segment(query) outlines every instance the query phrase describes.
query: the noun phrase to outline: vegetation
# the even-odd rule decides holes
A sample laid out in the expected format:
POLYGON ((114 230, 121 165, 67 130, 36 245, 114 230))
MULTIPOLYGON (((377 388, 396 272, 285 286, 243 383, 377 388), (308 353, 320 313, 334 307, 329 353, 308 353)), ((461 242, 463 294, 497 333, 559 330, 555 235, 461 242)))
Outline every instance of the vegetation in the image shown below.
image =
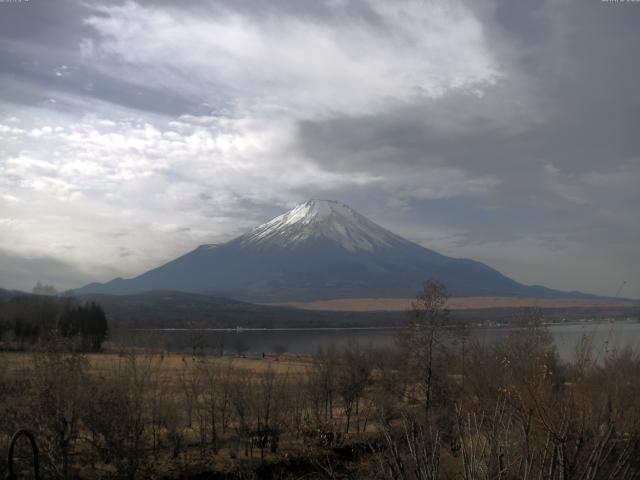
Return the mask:
POLYGON ((515 321, 520 325, 496 344, 485 345, 460 328, 450 328, 444 288, 430 282, 415 303, 395 348, 383 351, 352 344, 343 350, 327 349, 307 359, 293 359, 282 353, 276 358, 205 357, 197 347, 187 356, 155 350, 95 354, 78 351, 70 339, 56 334, 27 352, 4 354, 0 376, 0 437, 4 443, 18 426, 33 430, 41 447, 41 462, 46 478, 133 478, 426 479, 631 479, 640 476, 640 356, 632 350, 610 351, 603 357, 596 356, 587 336, 577 349, 574 362, 560 363, 538 311, 523 312, 515 321))
POLYGON ((19 295, 4 301, 0 300, 0 337, 5 348, 25 349, 39 341, 44 341, 52 335, 59 335, 65 338, 74 340, 76 347, 86 351, 99 351, 108 333, 107 317, 101 306, 94 302, 80 303, 70 298, 61 298, 49 296, 33 295, 19 295))
POLYGON ((32 293, 38 295, 55 295, 59 292, 57 290, 54 286, 47 284, 43 284, 39 282, 32 288, 32 293))

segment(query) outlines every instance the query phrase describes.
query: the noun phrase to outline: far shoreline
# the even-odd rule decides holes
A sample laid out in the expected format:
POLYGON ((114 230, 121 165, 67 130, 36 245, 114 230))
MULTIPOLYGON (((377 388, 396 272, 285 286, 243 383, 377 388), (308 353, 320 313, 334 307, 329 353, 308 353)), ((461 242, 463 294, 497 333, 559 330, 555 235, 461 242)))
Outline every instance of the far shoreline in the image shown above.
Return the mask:
MULTIPOLYGON (((484 297, 476 296, 474 297, 452 297, 448 299, 448 308, 452 310, 459 310, 505 308, 593 308, 632 307, 637 304, 640 310, 640 301, 629 299, 595 299, 573 298, 530 298, 495 296, 484 297)), ((306 302, 291 302, 261 303, 262 305, 291 307, 308 310, 366 312, 385 311, 405 311, 409 309, 414 298, 381 298, 346 298, 310 301, 306 302)))

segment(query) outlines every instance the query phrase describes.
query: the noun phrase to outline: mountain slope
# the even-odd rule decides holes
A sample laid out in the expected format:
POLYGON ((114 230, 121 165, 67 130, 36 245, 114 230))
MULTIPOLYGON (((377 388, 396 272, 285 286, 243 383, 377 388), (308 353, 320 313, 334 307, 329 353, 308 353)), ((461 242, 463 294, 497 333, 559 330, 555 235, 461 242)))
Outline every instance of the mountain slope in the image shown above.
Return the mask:
POLYGON ((446 284, 451 294, 456 296, 487 295, 505 295, 543 297, 568 296, 564 293, 540 287, 524 286, 486 265, 472 260, 447 257, 402 238, 378 225, 341 203, 324 200, 311 200, 231 241, 218 245, 204 245, 181 257, 132 279, 116 279, 104 284, 89 284, 76 293, 130 294, 152 290, 173 290, 220 295, 257 302, 296 301, 357 297, 413 297, 425 280, 436 279, 446 284))

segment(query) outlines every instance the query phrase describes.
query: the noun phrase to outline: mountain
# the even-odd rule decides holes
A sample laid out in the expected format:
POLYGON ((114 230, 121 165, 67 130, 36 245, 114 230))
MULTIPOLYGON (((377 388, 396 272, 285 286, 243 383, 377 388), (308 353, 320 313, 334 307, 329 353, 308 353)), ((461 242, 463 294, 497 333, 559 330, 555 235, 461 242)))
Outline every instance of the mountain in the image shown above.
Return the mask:
POLYGON ((7 300, 13 297, 31 295, 28 293, 16 290, 9 290, 1 288, 0 289, 0 300, 7 300))
POLYGON ((574 292, 570 294, 537 286, 524 286, 488 266, 474 260, 448 257, 409 241, 376 224, 344 204, 327 200, 310 200, 258 227, 224 244, 201 246, 181 257, 132 279, 118 278, 104 284, 94 283, 79 289, 75 293, 131 294, 154 290, 170 290, 217 295, 255 302, 282 302, 357 297, 414 297, 425 280, 434 279, 443 282, 453 296, 472 296, 497 295, 539 297, 561 297, 583 295, 574 292))

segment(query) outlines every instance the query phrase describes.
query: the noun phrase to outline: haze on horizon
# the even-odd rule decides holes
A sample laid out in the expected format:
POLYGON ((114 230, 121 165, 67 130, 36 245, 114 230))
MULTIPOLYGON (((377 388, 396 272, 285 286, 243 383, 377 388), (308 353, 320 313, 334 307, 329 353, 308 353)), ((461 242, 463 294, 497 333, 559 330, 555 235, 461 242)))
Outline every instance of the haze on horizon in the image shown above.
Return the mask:
POLYGON ((138 274, 206 243, 224 242, 310 198, 337 199, 399 235, 447 255, 483 261, 519 282, 613 296, 624 282, 622 296, 640 298, 640 136, 640 62, 640 2, 475 0, 463 1, 258 0, 177 2, 149 1, 34 0, 0 3, 0 287, 30 289, 38 281, 63 289, 138 274))

